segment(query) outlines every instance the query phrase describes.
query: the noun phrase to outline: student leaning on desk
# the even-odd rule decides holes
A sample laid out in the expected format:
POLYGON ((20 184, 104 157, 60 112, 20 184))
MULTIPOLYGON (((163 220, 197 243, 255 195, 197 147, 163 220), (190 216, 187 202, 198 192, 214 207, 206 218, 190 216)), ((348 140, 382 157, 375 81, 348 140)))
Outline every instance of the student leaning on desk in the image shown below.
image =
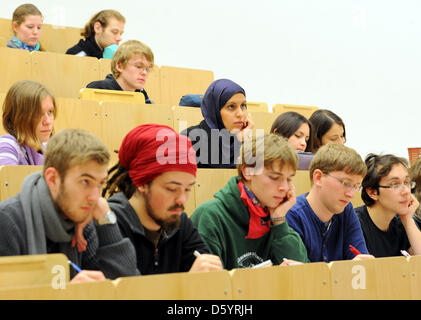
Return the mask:
POLYGON ((135 253, 133 246, 128 239, 123 238, 116 223, 114 214, 110 211, 106 200, 101 197, 102 186, 107 178, 107 172, 110 155, 106 147, 97 137, 83 130, 67 129, 55 135, 50 139, 46 150, 43 171, 32 174, 25 179, 19 194, 0 203, 0 256, 57 253, 62 253, 82 269, 78 274, 72 267, 71 276, 73 282, 91 281, 109 278, 113 279, 124 276, 132 276, 140 274, 136 268, 135 253), (89 223, 83 232, 87 242, 86 251, 81 254, 72 242, 76 225, 89 223))

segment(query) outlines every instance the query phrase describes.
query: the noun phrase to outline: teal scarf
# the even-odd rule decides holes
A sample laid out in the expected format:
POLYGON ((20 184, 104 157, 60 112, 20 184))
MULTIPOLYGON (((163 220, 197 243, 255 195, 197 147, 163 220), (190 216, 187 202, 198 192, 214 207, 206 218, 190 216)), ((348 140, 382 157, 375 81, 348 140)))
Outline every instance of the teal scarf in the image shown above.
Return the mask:
POLYGON ((30 51, 30 52, 35 51, 39 51, 40 49, 40 44, 38 43, 37 42, 35 46, 30 46, 26 44, 21 41, 15 36, 13 36, 12 40, 11 40, 13 44, 16 48, 18 48, 30 51))

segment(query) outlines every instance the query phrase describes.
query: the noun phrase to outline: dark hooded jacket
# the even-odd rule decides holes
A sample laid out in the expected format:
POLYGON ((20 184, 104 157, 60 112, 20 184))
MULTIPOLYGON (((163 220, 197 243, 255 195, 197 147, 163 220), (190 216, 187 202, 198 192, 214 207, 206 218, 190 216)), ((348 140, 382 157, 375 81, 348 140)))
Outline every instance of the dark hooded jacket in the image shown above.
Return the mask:
POLYGON ((96 42, 94 37, 93 36, 86 39, 87 40, 80 39, 80 40, 77 44, 70 48, 66 51, 66 54, 77 55, 84 55, 92 57, 95 57, 99 59, 103 58, 103 50, 100 49, 96 42), (84 52, 85 54, 81 53, 84 52))

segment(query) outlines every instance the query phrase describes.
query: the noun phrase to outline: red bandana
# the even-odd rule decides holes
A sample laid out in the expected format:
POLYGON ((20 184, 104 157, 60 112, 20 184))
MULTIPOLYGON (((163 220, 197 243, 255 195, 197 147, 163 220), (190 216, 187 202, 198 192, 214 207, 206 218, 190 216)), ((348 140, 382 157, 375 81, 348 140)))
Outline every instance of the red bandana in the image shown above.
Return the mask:
POLYGON ((129 175, 133 183, 137 187, 149 182, 162 173, 169 171, 183 171, 196 176, 197 165, 196 164, 196 156, 190 140, 186 136, 178 134, 170 127, 154 124, 144 124, 135 128, 128 133, 123 140, 118 154, 121 165, 129 171, 129 175))
POLYGON ((261 237, 267 233, 270 229, 270 215, 268 209, 262 207, 258 200, 253 193, 249 190, 247 188, 242 181, 239 181, 238 184, 242 201, 247 208, 249 212, 250 217, 249 224, 249 228, 248 235, 245 237, 248 239, 256 239, 261 237))

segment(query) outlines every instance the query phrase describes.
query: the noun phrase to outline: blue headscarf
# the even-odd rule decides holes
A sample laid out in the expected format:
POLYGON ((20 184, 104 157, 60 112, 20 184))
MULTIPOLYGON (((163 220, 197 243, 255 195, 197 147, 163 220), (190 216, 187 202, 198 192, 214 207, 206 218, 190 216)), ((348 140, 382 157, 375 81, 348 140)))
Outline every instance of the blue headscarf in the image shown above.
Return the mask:
POLYGON ((207 89, 201 103, 201 108, 202 114, 208 126, 212 129, 224 129, 225 127, 221 118, 220 111, 222 108, 233 95, 237 93, 242 93, 245 97, 245 93, 244 89, 234 82, 228 79, 220 79, 214 81, 207 89))

